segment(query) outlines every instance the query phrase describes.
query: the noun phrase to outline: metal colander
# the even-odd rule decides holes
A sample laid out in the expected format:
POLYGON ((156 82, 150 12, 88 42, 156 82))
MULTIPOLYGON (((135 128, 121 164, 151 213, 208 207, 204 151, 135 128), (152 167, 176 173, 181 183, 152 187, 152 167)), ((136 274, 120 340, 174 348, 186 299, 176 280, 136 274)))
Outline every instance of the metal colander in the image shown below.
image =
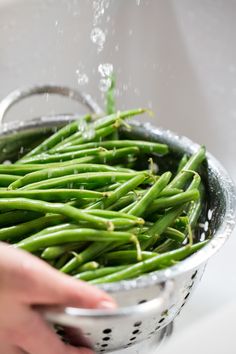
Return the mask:
MULTIPOLYGON (((207 189, 207 208, 202 216, 202 222, 208 226, 207 235, 211 235, 211 241, 202 249, 187 259, 172 267, 145 275, 135 279, 98 286, 108 292, 116 299, 119 306, 117 310, 96 310, 73 308, 48 308, 43 311, 46 319, 54 325, 57 332, 64 340, 76 345, 85 345, 94 348, 96 352, 107 352, 131 347, 140 342, 150 340, 154 335, 158 343, 168 331, 167 327, 179 313, 191 295, 195 287, 202 277, 208 259, 219 250, 231 233, 235 224, 236 202, 236 195, 235 188, 227 173, 217 160, 208 153, 206 171, 204 178, 207 189)), ((3 123, 0 130, 1 161, 19 158, 20 147, 26 149, 31 147, 38 141, 49 135, 53 130, 78 117, 78 115, 60 115, 43 117, 26 122, 3 123)), ((169 131, 154 127, 149 124, 131 122, 132 132, 124 129, 120 131, 121 138, 133 138, 164 142, 170 146, 172 160, 184 153, 193 153, 198 149, 199 145, 184 137, 180 137, 169 131)), ((88 96, 71 89, 47 85, 24 90, 15 91, 4 99, 0 105, 0 121, 2 121, 5 114, 9 107, 17 101, 32 94, 53 93, 61 94, 77 100, 93 112, 100 112, 98 105, 88 96)), ((198 237, 202 239, 205 235, 199 231, 198 237)))

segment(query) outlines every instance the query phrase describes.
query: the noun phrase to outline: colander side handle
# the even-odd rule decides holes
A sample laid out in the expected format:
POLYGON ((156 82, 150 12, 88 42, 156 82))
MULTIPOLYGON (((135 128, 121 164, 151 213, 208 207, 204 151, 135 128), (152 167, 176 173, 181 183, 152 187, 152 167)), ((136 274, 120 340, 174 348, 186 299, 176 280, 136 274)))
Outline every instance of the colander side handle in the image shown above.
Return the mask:
POLYGON ((51 85, 43 85, 28 87, 20 89, 16 89, 6 96, 0 103, 0 124, 4 122, 4 119, 8 110, 14 105, 25 98, 35 95, 46 94, 55 94, 67 97, 80 103, 83 105, 92 113, 100 114, 102 111, 98 104, 92 99, 90 95, 71 88, 65 86, 51 85))
POLYGON ((160 293, 158 297, 154 299, 141 304, 124 307, 119 307, 116 309, 103 310, 97 309, 89 309, 73 308, 69 307, 65 308, 53 307, 40 307, 39 309, 42 314, 47 321, 57 324, 67 326, 76 327, 80 327, 83 331, 83 320, 87 321, 88 320, 102 321, 106 320, 110 321, 110 320, 130 318, 136 319, 145 318, 152 316, 156 313, 161 313, 165 311, 169 304, 173 294, 174 288, 174 281, 168 279, 162 286, 160 293))

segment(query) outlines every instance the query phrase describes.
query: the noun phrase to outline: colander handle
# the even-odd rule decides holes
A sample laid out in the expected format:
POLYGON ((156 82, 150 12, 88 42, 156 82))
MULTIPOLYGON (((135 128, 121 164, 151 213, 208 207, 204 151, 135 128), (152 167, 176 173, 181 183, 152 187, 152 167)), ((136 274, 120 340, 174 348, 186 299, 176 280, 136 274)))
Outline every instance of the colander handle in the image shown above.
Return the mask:
POLYGON ((174 281, 168 280, 161 284, 161 289, 160 293, 158 297, 154 299, 141 304, 124 307, 117 307, 119 308, 110 310, 88 309, 72 308, 68 307, 63 309, 62 308, 54 307, 40 308, 40 312, 43 312, 44 316, 49 322, 67 326, 76 326, 81 325, 81 329, 83 329, 83 320, 94 320, 98 321, 101 320, 122 319, 128 318, 139 319, 144 318, 152 316, 156 313, 161 313, 165 311, 168 306, 172 296, 174 288, 174 281))
POLYGON ((93 100, 89 94, 83 93, 79 91, 65 86, 49 85, 41 85, 39 86, 35 86, 21 89, 17 89, 12 92, 5 97, 0 103, 0 124, 4 122, 5 115, 10 108, 18 102, 26 98, 34 95, 47 94, 55 94, 67 97, 80 103, 86 107, 91 113, 95 113, 100 114, 102 111, 98 104, 93 100))

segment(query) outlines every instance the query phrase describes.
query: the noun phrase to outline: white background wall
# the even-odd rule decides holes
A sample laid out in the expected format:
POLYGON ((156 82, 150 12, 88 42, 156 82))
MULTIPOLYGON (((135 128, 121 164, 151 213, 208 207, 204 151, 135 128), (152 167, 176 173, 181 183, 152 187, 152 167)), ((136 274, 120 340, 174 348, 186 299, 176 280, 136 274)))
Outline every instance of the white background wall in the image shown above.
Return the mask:
MULTIPOLYGON (((100 28, 107 33, 103 51, 97 54, 97 47, 90 39, 90 34, 93 27, 93 17, 92 0, 0 1, 0 98, 19 86, 50 82, 69 85, 78 88, 76 69, 88 76, 89 82, 80 88, 89 92, 102 104, 101 95, 98 90, 99 78, 97 68, 100 63, 113 63, 117 78, 117 85, 119 90, 118 103, 119 108, 135 106, 147 106, 153 109, 156 114, 152 119, 154 123, 188 136, 194 140, 205 145, 224 165, 236 181, 236 47, 235 43, 236 23, 236 1, 232 0, 172 0, 141 0, 139 5, 137 0, 111 0, 99 24, 100 28)), ((197 321, 235 299, 236 293, 235 266, 236 232, 222 251, 210 263, 203 281, 185 310, 179 323, 179 331, 193 321, 197 321)), ((54 109, 56 104, 57 111, 75 110, 77 105, 67 105, 65 101, 44 100, 34 100, 34 104, 22 104, 9 115, 9 119, 21 119, 54 109)))

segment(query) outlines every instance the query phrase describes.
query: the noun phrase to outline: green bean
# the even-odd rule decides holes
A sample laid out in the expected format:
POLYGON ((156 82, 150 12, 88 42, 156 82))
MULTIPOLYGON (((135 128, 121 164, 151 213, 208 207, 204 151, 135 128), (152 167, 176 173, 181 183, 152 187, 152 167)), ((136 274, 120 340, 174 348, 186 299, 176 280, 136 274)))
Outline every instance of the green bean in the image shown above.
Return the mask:
POLYGON ((185 168, 184 167, 186 164, 188 160, 188 158, 187 154, 184 154, 181 159, 178 165, 177 173, 176 174, 180 173, 181 170, 185 168))
POLYGON ((68 186, 71 188, 74 186, 84 185, 87 186, 91 186, 93 183, 100 186, 118 181, 124 181, 128 180, 137 175, 141 174, 142 172, 129 173, 121 172, 106 172, 99 174, 94 172, 88 173, 83 173, 75 175, 71 175, 53 178, 29 184, 21 189, 41 189, 60 188, 68 186))
POLYGON ((0 187, 7 187, 12 183, 18 179, 20 178, 20 177, 16 175, 0 174, 0 187))
MULTIPOLYGON (((120 125, 120 124, 117 120, 117 122, 110 126, 105 127, 100 129, 94 130, 94 132, 93 136, 88 135, 87 137, 86 134, 76 139, 71 140, 71 142, 68 142, 63 145, 62 151, 68 147, 72 146, 73 145, 78 145, 83 144, 87 142, 94 141, 99 141, 103 138, 110 135, 116 131, 120 125)), ((54 150, 50 153, 55 153, 59 150, 54 150)), ((81 152, 84 150, 78 150, 81 152)))
POLYGON ((159 198, 153 201, 152 205, 146 210, 145 215, 146 216, 158 211, 160 211, 168 208, 173 207, 184 204, 184 203, 192 201, 195 201, 199 199, 199 192, 196 188, 191 190, 187 190, 186 192, 179 193, 179 194, 168 197, 159 198))
POLYGON ((59 270, 68 262, 69 262, 72 256, 70 253, 65 253, 61 255, 57 261, 55 265, 55 268, 59 270))
POLYGON ((62 141, 67 137, 74 133, 78 131, 78 130, 81 131, 81 124, 82 126, 84 122, 87 122, 91 120, 91 116, 89 115, 84 115, 86 116, 82 117, 77 120, 70 123, 63 127, 48 138, 45 140, 39 145, 28 153, 25 157, 32 156, 42 152, 44 152, 48 150, 62 141))
MULTIPOLYGON (((120 251, 115 251, 104 254, 101 258, 101 260, 104 264, 113 265, 129 264, 136 263, 137 261, 137 254, 136 250, 124 250, 120 251)), ((157 253, 153 252, 143 251, 141 252, 142 258, 142 260, 148 259, 153 257, 157 255, 157 253)))
MULTIPOLYGON (((97 155, 93 157, 91 162, 96 163, 102 163, 104 164, 108 162, 110 163, 115 162, 117 162, 117 160, 120 160, 128 157, 132 155, 136 156, 137 155, 140 153, 139 149, 135 147, 131 147, 127 148, 123 148, 111 151, 108 151, 102 152, 97 155)), ((127 166, 128 168, 128 163, 127 166)))
POLYGON ((113 249, 117 246, 117 243, 113 242, 93 242, 88 248, 83 251, 76 257, 74 257, 60 269, 63 273, 70 273, 80 265, 84 264, 84 263, 97 258, 102 254, 107 251, 113 249))
POLYGON ((167 197, 175 195, 180 193, 184 191, 182 189, 174 188, 169 188, 167 189, 169 190, 165 189, 159 194, 158 198, 167 197))
POLYGON ((18 168, 23 171, 27 171, 31 172, 38 171, 45 169, 48 169, 61 167, 65 167, 78 164, 97 163, 104 163, 116 161, 120 159, 122 159, 128 156, 129 155, 136 155, 139 153, 139 149, 135 147, 129 147, 131 148, 126 148, 118 149, 115 151, 108 151, 102 152, 97 155, 93 156, 89 156, 81 158, 73 159, 69 161, 59 162, 55 163, 41 164, 26 164, 13 165, 17 168, 18 168))
MULTIPOLYGON (((117 112, 113 114, 100 118, 96 120, 90 125, 91 129, 91 130, 95 130, 103 128, 115 123, 118 119, 122 119, 121 120, 146 112, 146 110, 144 109, 136 109, 134 110, 125 111, 121 112, 117 112)), ((66 139, 65 139, 60 143, 56 145, 56 149, 60 146, 65 145, 70 142, 82 136, 82 132, 78 132, 66 139)))
POLYGON ((59 231, 65 230, 78 228, 78 224, 75 224, 71 222, 68 222, 62 215, 62 220, 63 222, 64 223, 53 226, 50 226, 39 232, 33 235, 32 238, 34 238, 40 235, 46 234, 59 231))
POLYGON ((182 216, 178 218, 177 218, 171 226, 176 229, 183 233, 185 233, 187 225, 189 224, 189 220, 188 216, 182 216))
MULTIPOLYGON (((203 208, 203 204, 205 193, 205 189, 203 183, 199 184, 199 189, 200 197, 198 200, 191 204, 189 209, 187 213, 189 221, 189 226, 193 229, 195 228, 199 219, 203 208)), ((191 183, 194 184, 194 181, 191 183)), ((196 183, 199 181, 198 179, 196 183)), ((196 178, 195 175, 194 177, 196 178)), ((186 230, 187 232, 187 227, 186 230)))
POLYGON ((88 281, 102 277, 116 272, 122 270, 126 268, 128 266, 116 266, 112 267, 105 267, 97 269, 92 271, 88 271, 74 275, 74 278, 86 281, 88 281))
POLYGON ((92 284, 99 284, 103 283, 119 281, 139 276, 145 273, 153 271, 158 269, 163 262, 178 261, 182 260, 201 249, 208 242, 201 242, 191 246, 188 245, 176 250, 156 256, 148 259, 144 261, 128 267, 123 270, 117 272, 107 276, 91 281, 92 284))
POLYGON ((150 154, 154 153, 159 155, 163 155, 167 154, 169 150, 167 145, 165 144, 158 143, 145 141, 131 140, 110 140, 105 141, 93 142, 83 144, 74 142, 72 146, 58 148, 57 152, 71 152, 94 148, 101 147, 108 149, 112 149, 130 147, 135 147, 139 148, 140 152, 143 153, 150 154))
POLYGON ((185 238, 185 234, 182 232, 176 229, 171 227, 167 227, 165 231, 165 235, 170 239, 178 243, 182 243, 183 242, 185 238))
POLYGON ((59 257, 65 253, 72 251, 77 251, 77 252, 82 250, 86 244, 81 242, 79 243, 71 243, 63 245, 58 246, 54 246, 48 247, 42 252, 41 257, 42 258, 46 260, 49 260, 54 259, 59 257))
POLYGON ((178 216, 180 216, 183 211, 186 205, 182 205, 172 209, 165 214, 156 221, 153 226, 149 229, 148 233, 151 237, 149 240, 145 241, 146 242, 142 245, 142 249, 144 249, 144 250, 153 246, 164 232, 165 232, 166 228, 170 226, 178 216))
POLYGON ((43 215, 42 213, 30 211, 15 210, 13 211, 5 212, 1 214, 0 215, 0 225, 1 227, 8 226, 8 227, 14 225, 28 221, 38 218, 43 215))
POLYGON ((168 184, 171 177, 171 173, 169 172, 165 172, 153 185, 144 195, 140 200, 136 202, 134 206, 130 209, 128 213, 132 215, 141 216, 142 216, 146 209, 152 204, 153 200, 157 198, 160 193, 167 185, 168 184))
POLYGON ((25 239, 13 245, 17 248, 21 248, 30 252, 34 252, 40 249, 61 244, 79 242, 79 241, 86 242, 96 241, 103 242, 111 241, 113 242, 118 241, 126 243, 132 242, 135 243, 137 242, 136 236, 128 232, 108 231, 103 231, 92 229, 75 229, 55 232, 39 236, 35 238, 25 239))
POLYGON ((0 198, 27 198, 45 201, 68 201, 75 198, 80 199, 88 198, 97 199, 103 197, 104 193, 100 193, 100 192, 82 189, 52 189, 54 190, 48 189, 44 189, 42 190, 14 190, 0 191, 0 198))
POLYGON ((206 158, 205 153, 205 148, 201 147, 195 154, 190 157, 188 161, 182 169, 169 184, 166 188, 183 188, 187 182, 188 182, 191 177, 191 174, 187 171, 185 170, 192 170, 194 171, 198 169, 200 165, 205 159, 206 158))
MULTIPOLYGON (((174 208, 173 208, 164 215, 158 220, 154 223, 154 225, 150 228, 149 233, 152 237, 152 239, 146 241, 142 247, 145 249, 154 245, 155 245, 156 241, 160 238, 160 236, 166 229, 169 226, 175 221, 175 219, 179 217, 185 208, 186 204, 186 203, 178 207, 174 208)), ((188 188, 188 191, 194 190, 199 184, 201 179, 200 180, 200 176, 196 173, 195 174, 193 180, 188 188)))
MULTIPOLYGON (((109 88, 106 93, 106 113, 109 114, 114 114, 116 110, 115 107, 115 80, 114 75, 111 75, 110 80, 111 78, 111 84, 109 88)), ((118 130, 115 130, 108 138, 114 140, 119 138, 119 135, 118 130)))
POLYGON ((126 182, 121 185, 106 198, 104 198, 91 206, 90 209, 93 208, 97 208, 106 209, 113 204, 122 197, 134 189, 139 185, 143 183, 147 176, 146 174, 142 174, 135 176, 126 182))
POLYGON ((84 264, 77 269, 77 272, 80 273, 87 271, 91 271, 91 270, 93 271, 99 268, 99 263, 95 261, 91 261, 89 262, 88 262, 84 264))
POLYGON ((20 164, 19 165, 11 164, 10 165, 0 164, 0 174, 13 174, 19 176, 21 176, 33 171, 38 170, 38 167, 36 166, 31 166, 33 165, 28 166, 20 164))
POLYGON ((108 115, 113 114, 114 114, 116 110, 115 107, 115 80, 114 75, 111 75, 110 78, 110 86, 107 91, 106 94, 106 112, 108 115))
POLYGON ((134 220, 126 218, 117 218, 115 219, 110 219, 110 220, 114 226, 115 231, 116 230, 120 230, 133 228, 138 225, 142 225, 144 222, 145 221, 141 219, 134 220))
POLYGON ((141 218, 134 215, 131 215, 123 213, 119 211, 115 211, 98 209, 86 209, 86 212, 89 214, 98 216, 110 219, 111 218, 123 218, 125 219, 137 221, 140 225, 144 224, 144 220, 141 218))
POLYGON ((138 199, 137 194, 133 192, 132 192, 124 196, 119 200, 115 203, 109 207, 108 206, 108 210, 115 210, 113 211, 123 210, 125 207, 130 205, 130 203, 132 203, 138 199))
MULTIPOLYGON (((102 192, 106 192, 113 191, 117 188, 121 186, 122 183, 117 182, 112 184, 111 184, 107 186, 102 187, 97 189, 97 191, 102 192)), ((127 170, 126 172, 128 172, 127 170)))
POLYGON ((10 209, 17 209, 24 210, 37 211, 41 212, 48 213, 60 214, 65 216, 76 221, 77 223, 83 221, 88 221, 94 225, 94 227, 101 228, 111 229, 113 226, 111 222, 99 217, 92 215, 88 214, 82 210, 80 210, 68 205, 60 203, 52 203, 36 200, 21 198, 5 198, 0 200, 0 210, 7 208, 10 209))
MULTIPOLYGON (((166 239, 167 236, 169 239, 179 243, 181 243, 185 240, 186 236, 184 232, 179 231, 179 230, 172 227, 167 227, 162 237, 160 239, 163 243, 162 238, 166 239)), ((151 226, 153 226, 153 223, 151 223, 145 222, 145 226, 144 226, 137 228, 130 229, 130 233, 131 232, 137 235, 142 234, 148 234, 148 231, 151 226)), ((129 246, 130 248, 133 246, 129 246)))
POLYGON ((104 151, 104 148, 100 147, 97 148, 84 150, 83 150, 71 153, 72 152, 69 152, 57 154, 50 155, 45 153, 30 157, 24 159, 23 162, 25 164, 45 164, 59 162, 67 161, 73 159, 85 157, 92 155, 92 156, 97 154, 100 152, 104 151))
POLYGON ((43 169, 35 172, 29 173, 12 184, 7 188, 14 189, 20 188, 28 184, 41 181, 43 180, 47 180, 49 178, 54 178, 63 176, 70 175, 87 172, 103 172, 116 171, 118 170, 114 167, 106 165, 98 164, 74 164, 76 165, 71 165, 62 167, 58 167, 46 169, 43 169))
POLYGON ((171 251, 178 248, 179 247, 179 243, 171 239, 166 239, 165 241, 154 249, 154 252, 161 253, 163 253, 171 251))
MULTIPOLYGON (((127 210, 130 210, 131 208, 134 204, 130 204, 138 200, 146 191, 147 190, 139 190, 141 191, 134 190, 134 193, 129 193, 125 196, 121 197, 118 201, 109 207, 108 206, 108 210, 121 210, 125 208, 127 205, 127 210)), ((182 190, 173 188, 174 189, 165 190, 160 193, 157 199, 163 197, 167 197, 175 195, 182 192, 182 190)), ((102 191, 101 189, 98 190, 102 191)))
POLYGON ((63 218, 59 215, 48 215, 50 216, 45 216, 37 219, 25 222, 18 225, 16 225, 5 228, 0 229, 0 240, 2 241, 15 242, 20 240, 26 236, 30 234, 38 231, 43 229, 48 226, 53 225, 55 225, 63 221, 63 218))

